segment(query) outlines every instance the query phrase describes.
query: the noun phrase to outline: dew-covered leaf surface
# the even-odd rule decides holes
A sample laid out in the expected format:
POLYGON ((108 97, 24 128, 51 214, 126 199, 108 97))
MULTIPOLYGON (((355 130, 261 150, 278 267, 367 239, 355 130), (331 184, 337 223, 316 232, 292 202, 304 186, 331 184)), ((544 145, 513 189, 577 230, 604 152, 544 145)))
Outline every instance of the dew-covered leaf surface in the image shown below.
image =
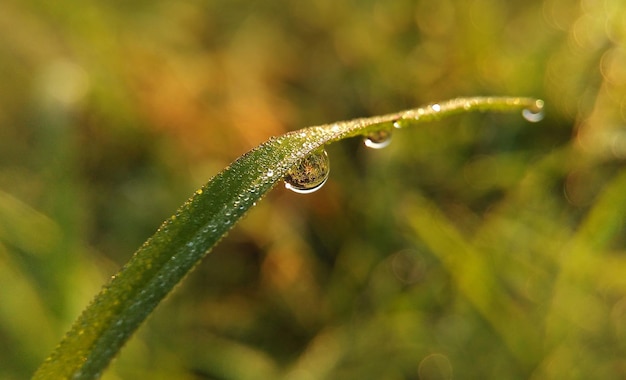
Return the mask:
POLYGON ((38 379, 85 378, 97 378, 131 335, 167 294, 276 183, 284 179, 293 190, 303 193, 318 190, 327 178, 329 168, 323 150, 325 145, 349 137, 364 136, 373 144, 384 144, 391 130, 401 128, 463 112, 474 111, 521 111, 529 121, 538 121, 543 101, 526 98, 480 97, 456 99, 392 114, 311 127, 273 138, 242 156, 214 177, 179 208, 136 252, 130 260, 100 292, 80 316, 49 358, 41 366, 34 377, 38 379))

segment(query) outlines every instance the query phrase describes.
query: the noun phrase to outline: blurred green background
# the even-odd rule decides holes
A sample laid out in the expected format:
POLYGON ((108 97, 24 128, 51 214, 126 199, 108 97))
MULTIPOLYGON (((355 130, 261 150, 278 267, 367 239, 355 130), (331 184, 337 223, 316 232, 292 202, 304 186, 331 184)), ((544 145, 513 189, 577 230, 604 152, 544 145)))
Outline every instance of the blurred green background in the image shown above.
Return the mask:
POLYGON ((626 378, 626 118, 626 4, 619 0, 577 0, 515 1, 502 0, 286 1, 172 1, 98 2, 3 0, 0 11, 0 379, 28 378, 97 291, 130 257, 135 249, 195 190, 235 158, 274 135, 311 125, 390 112, 459 96, 521 94, 546 100, 546 119, 532 125, 516 114, 470 114, 395 132, 391 146, 369 151, 356 139, 330 145, 331 177, 322 190, 310 195, 297 195, 278 186, 252 211, 151 316, 104 374, 104 379, 548 379, 626 378))

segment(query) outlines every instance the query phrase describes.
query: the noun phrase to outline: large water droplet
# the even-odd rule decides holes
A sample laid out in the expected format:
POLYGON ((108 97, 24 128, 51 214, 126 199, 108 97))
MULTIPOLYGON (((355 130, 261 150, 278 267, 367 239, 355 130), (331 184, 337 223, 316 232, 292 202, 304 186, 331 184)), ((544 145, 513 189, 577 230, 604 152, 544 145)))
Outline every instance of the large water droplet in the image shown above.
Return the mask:
POLYGON ((313 192, 321 188, 328 179, 330 166, 328 155, 324 149, 311 154, 303 159, 294 167, 288 171, 284 178, 285 183, 285 187, 295 192, 304 194, 313 192))
POLYGON ((536 100, 532 106, 523 110, 522 115, 527 121, 532 122, 537 122, 541 121, 544 117, 544 104, 543 100, 536 100))
POLYGON ((381 130, 369 134, 364 138, 364 142, 365 146, 375 149, 381 149, 389 145, 391 140, 392 133, 388 130, 381 130))

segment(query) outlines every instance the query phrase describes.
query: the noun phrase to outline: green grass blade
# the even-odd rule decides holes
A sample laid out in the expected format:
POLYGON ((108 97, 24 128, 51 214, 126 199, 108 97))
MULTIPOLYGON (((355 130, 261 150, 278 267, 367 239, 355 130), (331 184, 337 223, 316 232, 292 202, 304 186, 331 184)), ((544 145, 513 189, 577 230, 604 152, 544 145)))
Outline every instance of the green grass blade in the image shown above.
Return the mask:
POLYGON ((305 128, 270 140, 242 156, 216 176, 200 189, 140 247, 131 259, 100 292, 73 325, 61 342, 34 375, 34 379, 61 379, 65 378, 86 379, 97 378, 131 335, 167 294, 218 242, 248 210, 303 158, 327 144, 346 138, 415 124, 469 111, 504 111, 527 110, 538 113, 543 105, 542 101, 528 98, 482 97, 457 99, 392 114, 305 128))
POLYGON ((456 283, 458 289, 493 328, 501 338, 520 365, 530 368, 536 361, 536 353, 530 348, 539 346, 540 338, 537 330, 511 294, 507 293, 506 288, 490 266, 489 258, 482 254, 481 250, 459 231, 436 205, 416 193, 406 200, 403 209, 403 216, 419 241, 424 243, 441 262, 456 283))

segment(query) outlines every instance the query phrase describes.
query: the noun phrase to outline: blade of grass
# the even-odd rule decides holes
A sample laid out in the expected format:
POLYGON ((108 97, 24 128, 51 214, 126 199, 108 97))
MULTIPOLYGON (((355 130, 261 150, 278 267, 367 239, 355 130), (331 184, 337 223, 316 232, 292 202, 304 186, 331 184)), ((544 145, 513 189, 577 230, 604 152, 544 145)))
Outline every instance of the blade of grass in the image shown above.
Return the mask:
POLYGON ((342 139, 438 119, 462 112, 475 111, 503 111, 526 110, 538 112, 543 105, 542 101, 529 98, 494 97, 456 99, 419 108, 386 115, 310 127, 274 138, 243 155, 202 187, 139 248, 128 263, 110 281, 83 312, 60 343, 34 374, 34 379, 60 379, 64 378, 85 379, 97 378, 131 335, 159 303, 186 274, 206 255, 246 212, 302 159, 325 145, 342 139))
POLYGON ((432 253, 439 259, 455 281, 458 289, 487 321, 501 338, 519 364, 530 369, 536 360, 532 347, 538 347, 540 338, 536 329, 513 297, 505 289, 490 266, 488 259, 478 248, 455 227, 433 203, 415 193, 403 202, 401 218, 405 219, 418 239, 427 245, 432 253))
POLYGON ((546 316, 546 336, 552 344, 562 344, 566 337, 567 327, 574 322, 579 326, 594 325, 589 321, 593 316, 592 311, 599 309, 594 305, 601 305, 599 289, 613 289, 623 282, 623 260, 618 256, 611 255, 610 247, 612 242, 623 231, 624 213, 626 206, 626 170, 617 173, 598 196, 594 204, 569 241, 562 249, 559 266, 560 270, 554 286, 552 302, 546 316), (586 286, 594 288, 598 293, 586 292, 581 289, 586 286))

